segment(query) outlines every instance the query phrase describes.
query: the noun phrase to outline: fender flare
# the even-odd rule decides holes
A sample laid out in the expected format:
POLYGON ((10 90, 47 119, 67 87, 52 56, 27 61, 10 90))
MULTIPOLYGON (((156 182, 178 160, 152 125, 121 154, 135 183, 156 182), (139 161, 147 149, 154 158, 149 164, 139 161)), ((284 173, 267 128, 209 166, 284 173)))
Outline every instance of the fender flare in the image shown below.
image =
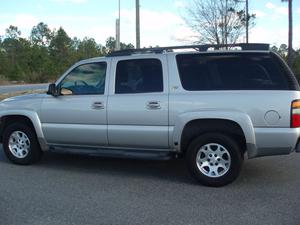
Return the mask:
POLYGON ((41 123, 38 115, 36 112, 27 110, 6 110, 2 112, 0 112, 0 118, 8 116, 22 116, 26 117, 30 120, 33 125, 34 128, 40 145, 43 151, 48 150, 48 146, 45 140, 44 135, 42 129, 41 123))
POLYGON ((177 151, 181 151, 181 137, 184 129, 186 125, 190 122, 194 120, 209 119, 219 119, 228 120, 237 123, 241 128, 245 136, 248 154, 249 156, 253 155, 256 150, 256 142, 254 128, 250 116, 245 113, 240 111, 222 110, 201 110, 203 111, 191 112, 186 112, 179 115, 177 117, 175 120, 175 123, 173 135, 173 143, 179 143, 175 146, 174 146, 177 151))

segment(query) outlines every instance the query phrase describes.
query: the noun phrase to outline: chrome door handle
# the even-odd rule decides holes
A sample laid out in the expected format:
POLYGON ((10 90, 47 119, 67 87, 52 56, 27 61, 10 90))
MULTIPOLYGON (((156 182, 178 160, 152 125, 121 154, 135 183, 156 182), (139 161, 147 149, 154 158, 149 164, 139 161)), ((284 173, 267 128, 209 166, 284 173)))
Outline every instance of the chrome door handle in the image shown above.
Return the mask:
POLYGON ((160 102, 156 101, 149 101, 147 104, 147 109, 152 110, 162 109, 161 108, 160 102))
POLYGON ((103 102, 95 102, 92 104, 92 108, 95 109, 104 109, 104 105, 103 102))

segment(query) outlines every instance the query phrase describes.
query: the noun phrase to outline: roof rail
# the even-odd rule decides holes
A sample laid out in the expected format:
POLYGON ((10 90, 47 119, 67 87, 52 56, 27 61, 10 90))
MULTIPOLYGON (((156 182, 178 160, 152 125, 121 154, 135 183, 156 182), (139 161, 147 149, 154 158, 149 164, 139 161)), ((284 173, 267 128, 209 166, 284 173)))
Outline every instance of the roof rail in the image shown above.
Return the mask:
POLYGON ((173 46, 163 47, 143 48, 139 49, 128 49, 116 51, 110 53, 105 57, 125 56, 135 54, 147 54, 152 53, 157 54, 165 52, 172 52, 173 50, 184 49, 195 49, 196 51, 203 52, 207 51, 210 49, 218 50, 223 49, 229 49, 236 48, 240 47, 243 50, 255 50, 268 51, 270 47, 270 45, 269 44, 261 43, 252 43, 248 44, 244 43, 241 43, 237 44, 225 44, 215 45, 213 44, 195 45, 173 46))

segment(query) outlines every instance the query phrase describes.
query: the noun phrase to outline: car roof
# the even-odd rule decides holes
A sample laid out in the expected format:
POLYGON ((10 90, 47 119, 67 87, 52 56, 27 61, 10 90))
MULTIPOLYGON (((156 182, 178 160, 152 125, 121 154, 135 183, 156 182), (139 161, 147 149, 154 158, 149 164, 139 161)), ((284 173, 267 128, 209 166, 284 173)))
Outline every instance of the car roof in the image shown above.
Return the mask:
POLYGON ((142 59, 143 58, 150 57, 157 54, 165 54, 169 55, 186 54, 219 54, 236 53, 240 54, 253 53, 269 53, 270 45, 262 43, 252 43, 248 44, 244 43, 238 43, 240 44, 216 45, 209 44, 201 45, 192 45, 178 46, 156 47, 152 48, 132 49, 128 49, 117 51, 112 52, 105 56, 101 57, 97 57, 83 60, 78 63, 88 63, 100 61, 104 59, 111 58, 121 58, 125 57, 127 58, 131 56, 135 58, 140 55, 142 59))
POLYGON ((137 49, 126 49, 109 53, 106 57, 125 56, 136 54, 142 54, 157 53, 155 54, 161 53, 165 53, 177 51, 186 51, 194 49, 192 50, 199 52, 208 52, 211 50, 215 50, 228 51, 228 49, 233 50, 241 49, 243 51, 267 51, 271 48, 269 44, 259 43, 254 43, 248 44, 244 43, 240 43, 238 44, 222 44, 216 45, 212 44, 196 45, 172 46, 162 47, 147 48, 137 49))

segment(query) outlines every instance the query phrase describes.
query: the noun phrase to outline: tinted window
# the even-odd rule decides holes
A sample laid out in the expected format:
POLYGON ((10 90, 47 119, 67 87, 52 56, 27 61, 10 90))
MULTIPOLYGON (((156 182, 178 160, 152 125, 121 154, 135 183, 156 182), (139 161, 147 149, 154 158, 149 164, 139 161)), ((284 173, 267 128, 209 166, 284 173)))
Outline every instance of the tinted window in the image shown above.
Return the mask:
POLYGON ((183 54, 177 56, 177 62, 180 76, 183 88, 190 91, 205 90, 288 90, 289 86, 284 74, 284 73, 274 61, 271 55, 266 53, 257 54, 257 53, 250 54, 226 53, 222 54, 183 54))
POLYGON ((119 61, 117 65, 116 74, 115 93, 119 94, 132 93, 142 93, 159 92, 163 92, 163 78, 162 65, 159 59, 138 59, 136 60, 129 60, 119 61))
POLYGON ((66 93, 75 95, 94 94, 104 94, 105 85, 106 69, 107 65, 103 62, 99 63, 92 63, 81 65, 72 70, 65 78, 61 83, 61 90, 62 94, 66 93))

